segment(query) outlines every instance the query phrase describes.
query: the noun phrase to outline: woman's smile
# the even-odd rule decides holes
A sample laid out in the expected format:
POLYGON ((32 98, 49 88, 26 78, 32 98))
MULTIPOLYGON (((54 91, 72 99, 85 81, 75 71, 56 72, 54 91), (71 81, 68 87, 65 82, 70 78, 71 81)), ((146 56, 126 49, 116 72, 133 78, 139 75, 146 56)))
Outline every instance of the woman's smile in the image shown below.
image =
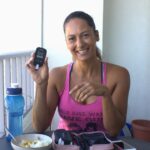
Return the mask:
POLYGON ((84 50, 80 50, 76 51, 78 55, 83 56, 87 54, 88 53, 88 49, 82 49, 84 50))

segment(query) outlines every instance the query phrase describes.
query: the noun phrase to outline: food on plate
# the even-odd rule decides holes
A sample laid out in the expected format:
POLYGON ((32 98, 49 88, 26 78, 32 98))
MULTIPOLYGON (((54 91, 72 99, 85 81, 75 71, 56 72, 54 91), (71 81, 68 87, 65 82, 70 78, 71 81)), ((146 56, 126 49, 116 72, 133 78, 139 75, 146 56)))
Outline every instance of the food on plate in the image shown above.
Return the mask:
POLYGON ((49 141, 37 139, 33 140, 23 139, 19 145, 22 147, 27 148, 37 148, 47 146, 51 143, 49 141))

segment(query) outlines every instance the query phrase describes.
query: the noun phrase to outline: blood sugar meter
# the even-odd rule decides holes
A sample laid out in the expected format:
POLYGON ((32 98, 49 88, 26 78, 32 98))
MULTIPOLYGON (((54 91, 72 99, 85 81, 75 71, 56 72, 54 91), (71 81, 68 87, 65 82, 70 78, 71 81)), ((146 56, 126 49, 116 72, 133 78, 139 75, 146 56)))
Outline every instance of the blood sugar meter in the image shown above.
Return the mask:
POLYGON ((37 47, 35 52, 35 56, 33 64, 34 64, 36 70, 38 70, 43 64, 44 63, 47 51, 47 50, 41 47, 37 47))

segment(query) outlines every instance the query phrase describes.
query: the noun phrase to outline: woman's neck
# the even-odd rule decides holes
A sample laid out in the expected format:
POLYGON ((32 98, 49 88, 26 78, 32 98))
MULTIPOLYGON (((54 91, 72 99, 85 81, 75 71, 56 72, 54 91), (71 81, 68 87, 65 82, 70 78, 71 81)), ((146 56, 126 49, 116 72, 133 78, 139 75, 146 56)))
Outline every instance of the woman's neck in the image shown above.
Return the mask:
POLYGON ((96 60, 88 62, 79 61, 75 61, 73 69, 73 72, 78 76, 82 78, 89 78, 96 75, 97 73, 99 74, 101 69, 100 60, 96 59, 96 60))

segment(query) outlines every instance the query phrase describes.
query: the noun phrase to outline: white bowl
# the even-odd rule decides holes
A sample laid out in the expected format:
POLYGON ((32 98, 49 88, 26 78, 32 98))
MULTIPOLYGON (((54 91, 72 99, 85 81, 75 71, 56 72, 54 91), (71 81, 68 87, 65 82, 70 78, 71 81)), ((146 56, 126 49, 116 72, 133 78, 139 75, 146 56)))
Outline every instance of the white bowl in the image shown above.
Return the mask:
POLYGON ((11 142, 11 145, 14 150, 50 150, 50 149, 52 146, 52 138, 46 135, 42 134, 22 134, 24 135, 20 135, 15 137, 17 141, 16 143, 13 139, 11 142), (28 146, 28 147, 21 146, 21 143, 24 143, 24 141, 35 141, 36 139, 37 143, 38 144, 33 144, 35 143, 31 142, 32 144, 32 146, 28 146), (34 149, 33 147, 34 145, 34 149))

